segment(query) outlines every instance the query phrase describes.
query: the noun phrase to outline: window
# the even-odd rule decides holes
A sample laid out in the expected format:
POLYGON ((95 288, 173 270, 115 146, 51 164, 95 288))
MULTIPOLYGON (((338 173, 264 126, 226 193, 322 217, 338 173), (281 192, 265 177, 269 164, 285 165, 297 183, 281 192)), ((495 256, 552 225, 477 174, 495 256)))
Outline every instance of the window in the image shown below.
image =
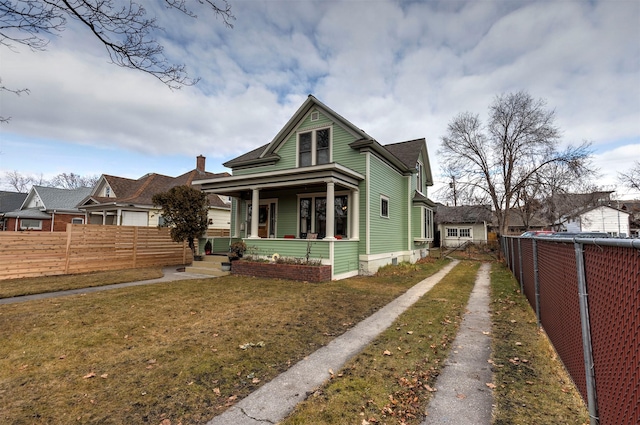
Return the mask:
POLYGON ((471 229, 469 228, 460 228, 459 230, 459 234, 461 238, 471 238, 471 229))
POLYGON ((458 237, 458 229, 456 228, 447 228, 447 237, 458 237))
POLYGON ((329 129, 317 130, 317 142, 316 140, 317 159, 316 164, 325 164, 329 163, 329 129))
POLYGON ((423 208, 424 214, 424 224, 423 237, 426 239, 433 239, 433 212, 431 209, 427 208, 423 208))
POLYGON ((311 113, 310 120, 313 121, 318 121, 319 119, 319 112, 315 111, 311 113))
POLYGON ((298 166, 302 167, 315 165, 326 164, 330 162, 331 135, 330 128, 325 128, 306 132, 298 134, 298 166))
POLYGON ((20 229, 23 230, 42 230, 42 220, 28 219, 21 219, 20 224, 20 229))
POLYGON ((348 237, 348 195, 342 196, 335 196, 335 236, 348 237))
POLYGON ((82 218, 72 218, 71 223, 72 224, 84 224, 84 219, 82 218))
POLYGON ((312 165, 312 156, 311 152, 312 148, 312 133, 304 133, 299 135, 299 166, 301 167, 308 166, 312 165))
MULTIPOLYGON (((327 230, 326 215, 326 210, 327 206, 326 197, 320 196, 299 199, 299 237, 305 239, 309 233, 315 233, 319 239, 326 237, 327 230)), ((348 237, 348 223, 349 219, 348 212, 348 195, 335 195, 334 212, 334 236, 348 237)))
POLYGON ((311 206, 312 200, 309 198, 301 198, 300 201, 300 238, 306 238, 307 234, 311 232, 311 206))
POLYGON ((389 198, 381 195, 380 202, 380 216, 385 218, 389 218, 389 198))
POLYGON ((416 167, 417 172, 416 181, 416 190, 421 193, 423 193, 423 189, 424 185, 423 184, 423 166, 421 162, 417 162, 416 167))

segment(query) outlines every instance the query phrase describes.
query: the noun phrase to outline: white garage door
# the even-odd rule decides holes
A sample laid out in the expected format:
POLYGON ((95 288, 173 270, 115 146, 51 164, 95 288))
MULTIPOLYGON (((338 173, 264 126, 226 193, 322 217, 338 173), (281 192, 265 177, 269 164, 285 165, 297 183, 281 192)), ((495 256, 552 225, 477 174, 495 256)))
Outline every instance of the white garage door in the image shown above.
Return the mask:
POLYGON ((142 212, 122 211, 122 225, 131 226, 148 226, 148 216, 147 212, 142 212))

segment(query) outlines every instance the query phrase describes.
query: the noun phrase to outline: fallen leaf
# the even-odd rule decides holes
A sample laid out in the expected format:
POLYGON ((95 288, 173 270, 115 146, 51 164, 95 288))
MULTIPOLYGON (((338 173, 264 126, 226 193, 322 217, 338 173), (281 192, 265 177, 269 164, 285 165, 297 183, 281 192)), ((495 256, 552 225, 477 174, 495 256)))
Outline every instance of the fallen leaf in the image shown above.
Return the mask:
POLYGON ((459 399, 465 399, 466 397, 466 395, 460 393, 455 396, 459 399))
POLYGON ((20 365, 19 370, 25 370, 28 366, 28 364, 25 364, 21 366, 20 365))
POLYGON ((63 355, 59 356, 59 359, 62 360, 66 358, 66 355, 63 355))
POLYGON ((213 390, 214 394, 217 394, 215 395, 220 396, 221 393, 219 388, 214 388, 213 390))
POLYGON ((495 389, 496 387, 496 385, 492 383, 486 383, 486 386, 491 389, 495 389))
POLYGON ((413 333, 413 331, 407 331, 407 334, 412 335, 413 333))
POLYGON ((256 384, 260 382, 261 380, 258 378, 253 378, 252 381, 253 384, 256 384))
POLYGON ((171 425, 171 421, 169 419, 165 419, 160 422, 160 425, 171 425))
POLYGON ((522 343, 520 342, 516 342, 515 345, 518 346, 522 346, 522 343))
POLYGON ((105 379, 108 377, 108 373, 105 373, 99 376, 102 378, 105 379))
POLYGON ((89 373, 84 376, 83 375, 83 379, 86 379, 95 377, 97 375, 93 372, 91 372, 89 373))
POLYGON ((435 392, 437 391, 436 389, 429 386, 430 385, 425 384, 424 387, 427 391, 431 392, 435 392))
POLYGON ((383 355, 387 356, 391 356, 392 354, 389 350, 385 350, 383 353, 383 355))

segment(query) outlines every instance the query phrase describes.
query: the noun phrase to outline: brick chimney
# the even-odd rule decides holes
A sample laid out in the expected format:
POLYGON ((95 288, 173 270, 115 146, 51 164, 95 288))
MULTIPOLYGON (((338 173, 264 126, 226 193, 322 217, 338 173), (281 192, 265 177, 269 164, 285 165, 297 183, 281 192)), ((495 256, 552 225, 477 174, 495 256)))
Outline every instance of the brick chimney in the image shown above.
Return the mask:
POLYGON ((198 157, 197 155, 196 169, 197 171, 204 172, 205 170, 205 165, 206 157, 199 155, 198 157))

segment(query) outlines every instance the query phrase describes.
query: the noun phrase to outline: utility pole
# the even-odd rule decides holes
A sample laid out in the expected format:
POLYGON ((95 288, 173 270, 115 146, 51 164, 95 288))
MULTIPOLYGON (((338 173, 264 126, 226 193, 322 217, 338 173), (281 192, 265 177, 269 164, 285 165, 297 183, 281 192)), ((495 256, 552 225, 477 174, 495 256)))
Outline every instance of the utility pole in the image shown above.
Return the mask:
POLYGON ((454 205, 455 206, 457 206, 457 196, 455 180, 455 176, 452 176, 452 182, 448 185, 453 189, 454 205))

